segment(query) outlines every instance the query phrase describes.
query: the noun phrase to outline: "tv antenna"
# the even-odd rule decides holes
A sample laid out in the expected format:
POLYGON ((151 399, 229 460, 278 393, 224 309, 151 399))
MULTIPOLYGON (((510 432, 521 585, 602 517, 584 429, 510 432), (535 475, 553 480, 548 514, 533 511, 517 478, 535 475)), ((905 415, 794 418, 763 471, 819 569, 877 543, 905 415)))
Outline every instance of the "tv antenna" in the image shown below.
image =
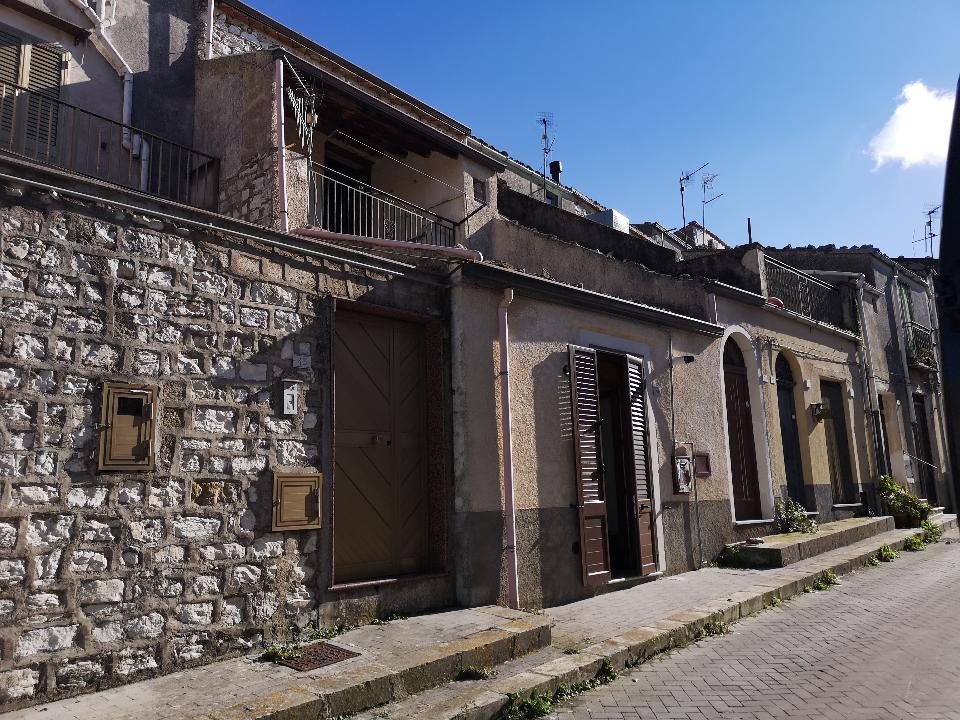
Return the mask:
POLYGON ((924 212, 926 219, 924 223, 923 236, 917 239, 915 231, 911 244, 915 244, 921 242, 923 243, 923 251, 925 255, 933 256, 934 243, 934 239, 940 235, 933 230, 934 217, 941 209, 942 205, 936 205, 924 212))
POLYGON ((543 192, 544 194, 543 199, 545 203, 548 200, 546 180, 548 161, 555 139, 550 137, 549 129, 554 127, 555 124, 553 112, 540 112, 537 114, 538 120, 538 124, 542 125, 542 134, 541 138, 542 142, 543 161, 542 168, 543 192))
POLYGON ((722 192, 708 199, 707 196, 707 191, 712 189, 714 182, 718 176, 718 174, 705 174, 702 175, 701 182, 703 193, 703 197, 701 207, 702 212, 701 221, 701 225, 704 231, 706 231, 705 216, 705 209, 706 205, 718 199, 723 196, 722 192))
POLYGON ((694 176, 708 166, 709 162, 703 164, 695 170, 690 172, 682 172, 679 183, 682 214, 682 223, 681 227, 685 227, 686 225, 684 192, 687 184, 691 181, 694 176))

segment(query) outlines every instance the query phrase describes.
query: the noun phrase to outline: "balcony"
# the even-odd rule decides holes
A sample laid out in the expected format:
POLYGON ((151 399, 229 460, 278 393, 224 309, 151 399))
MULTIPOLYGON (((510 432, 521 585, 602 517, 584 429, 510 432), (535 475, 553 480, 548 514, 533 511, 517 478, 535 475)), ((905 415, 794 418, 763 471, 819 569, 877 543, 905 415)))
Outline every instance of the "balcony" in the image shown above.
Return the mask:
POLYGON ((848 296, 839 288, 800 271, 776 260, 768 255, 764 255, 764 261, 766 276, 766 296, 780 300, 786 309, 816 321, 828 324, 853 333, 858 333, 858 326, 852 302, 848 296))
POLYGON ((0 83, 0 150, 38 162, 175 202, 216 211, 218 198, 219 163, 215 158, 149 133, 84 110, 53 97, 15 85, 0 83))
POLYGON ((455 246, 458 224, 425 209, 330 168, 314 163, 310 175, 308 221, 311 226, 331 232, 362 237, 425 244, 442 247, 455 246))
POLYGON ((904 331, 907 353, 908 365, 923 369, 936 369, 937 365, 936 361, 934 337, 931 329, 914 322, 909 321, 904 323, 904 331))

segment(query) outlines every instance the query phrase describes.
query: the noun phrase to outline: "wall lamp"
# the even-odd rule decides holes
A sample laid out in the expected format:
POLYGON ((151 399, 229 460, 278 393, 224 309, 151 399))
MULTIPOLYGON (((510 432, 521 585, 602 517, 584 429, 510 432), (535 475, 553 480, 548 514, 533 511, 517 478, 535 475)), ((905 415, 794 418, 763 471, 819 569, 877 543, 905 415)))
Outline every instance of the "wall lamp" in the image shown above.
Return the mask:
POLYGON ((689 364, 695 362, 696 358, 694 355, 683 355, 678 357, 674 358, 674 362, 679 361, 677 360, 682 360, 684 364, 689 364))
POLYGON ((818 422, 823 420, 827 416, 828 412, 824 410, 822 401, 815 403, 811 403, 810 407, 812 415, 814 420, 818 422))

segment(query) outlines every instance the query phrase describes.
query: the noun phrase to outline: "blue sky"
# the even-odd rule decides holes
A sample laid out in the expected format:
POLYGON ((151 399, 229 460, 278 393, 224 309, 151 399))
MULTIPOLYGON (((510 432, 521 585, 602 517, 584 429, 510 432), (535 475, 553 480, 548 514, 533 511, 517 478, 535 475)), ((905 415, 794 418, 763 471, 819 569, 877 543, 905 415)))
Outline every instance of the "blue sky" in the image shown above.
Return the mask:
MULTIPOLYGON (((470 126, 476 134, 531 165, 540 164, 538 111, 553 111, 557 125, 553 157, 564 161, 564 181, 636 221, 657 220, 670 228, 681 224, 678 175, 708 161, 721 197, 707 207, 706 224, 733 245, 746 241, 746 217, 752 217, 755 240, 771 245, 874 244, 891 255, 922 254, 923 212, 942 199, 943 118, 949 111, 950 97, 937 102, 936 91, 953 94, 960 71, 960 3, 952 2, 651 2, 498 2, 458 4, 427 2, 292 3, 287 0, 251 0, 257 8, 470 126), (915 82, 912 100, 870 153, 871 142, 894 116, 905 87, 915 82)), ((687 217, 699 217, 701 189, 695 185, 688 190, 687 217)))

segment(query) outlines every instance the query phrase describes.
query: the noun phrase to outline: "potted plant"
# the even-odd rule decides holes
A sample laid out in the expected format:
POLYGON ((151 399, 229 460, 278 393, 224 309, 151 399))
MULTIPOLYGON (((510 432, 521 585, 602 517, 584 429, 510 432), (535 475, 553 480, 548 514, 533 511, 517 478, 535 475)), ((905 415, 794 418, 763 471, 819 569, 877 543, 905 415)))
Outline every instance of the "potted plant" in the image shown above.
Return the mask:
POLYGON ((878 493, 888 512, 894 519, 896 528, 918 528, 931 512, 931 506, 927 503, 914 495, 888 475, 881 478, 878 487, 878 493))

